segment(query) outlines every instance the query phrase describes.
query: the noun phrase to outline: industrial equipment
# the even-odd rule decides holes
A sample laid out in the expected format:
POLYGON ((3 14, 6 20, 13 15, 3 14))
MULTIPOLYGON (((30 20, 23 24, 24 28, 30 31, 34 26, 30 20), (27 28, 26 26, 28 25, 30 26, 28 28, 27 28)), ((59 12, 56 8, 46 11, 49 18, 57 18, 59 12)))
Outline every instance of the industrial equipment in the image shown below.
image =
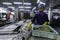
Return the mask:
POLYGON ((5 8, 0 8, 0 25, 4 25, 6 23, 7 19, 7 9, 5 8))

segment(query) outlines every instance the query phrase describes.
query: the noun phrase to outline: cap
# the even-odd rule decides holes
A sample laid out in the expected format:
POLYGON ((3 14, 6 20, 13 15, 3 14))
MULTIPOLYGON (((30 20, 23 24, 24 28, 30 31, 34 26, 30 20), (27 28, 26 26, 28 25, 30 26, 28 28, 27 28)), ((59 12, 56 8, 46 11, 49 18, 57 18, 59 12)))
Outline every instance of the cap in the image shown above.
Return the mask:
POLYGON ((40 4, 39 3, 38 8, 45 8, 45 5, 44 4, 40 4))

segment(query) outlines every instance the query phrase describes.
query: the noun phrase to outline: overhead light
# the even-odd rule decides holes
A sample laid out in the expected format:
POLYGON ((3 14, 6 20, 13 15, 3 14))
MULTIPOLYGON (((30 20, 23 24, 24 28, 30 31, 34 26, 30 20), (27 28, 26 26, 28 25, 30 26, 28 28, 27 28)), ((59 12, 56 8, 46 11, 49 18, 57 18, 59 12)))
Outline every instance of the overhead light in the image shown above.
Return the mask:
POLYGON ((36 10, 36 8, 35 6, 32 10, 32 12, 36 10))
POLYGON ((23 7, 26 8, 32 8, 30 7, 23 7))
POLYGON ((22 4, 22 2, 12 2, 15 4, 22 4))
POLYGON ((19 6, 18 8, 25 8, 23 6, 19 6))
POLYGON ((31 5, 31 3, 24 3, 24 5, 31 5))
POLYGON ((7 2, 3 2, 4 5, 12 5, 12 3, 7 2))
POLYGON ((41 0, 37 0, 37 3, 41 2, 39 1, 41 0))
POLYGON ((20 9, 20 11, 24 11, 24 9, 20 9))
POLYGON ((32 11, 27 9, 26 10, 22 9, 21 9, 19 10, 22 11, 32 11))
POLYGON ((10 6, 7 7, 10 8, 14 8, 16 7, 10 6))
POLYGON ((35 7, 31 10, 35 10, 37 8, 35 7))
POLYGON ((12 8, 10 9, 15 10, 15 7, 11 6, 8 6, 8 8, 12 8))
POLYGON ((32 8, 30 6, 26 6, 22 7, 24 6, 20 6, 17 8, 32 8))
POLYGON ((27 11, 32 11, 30 10, 24 10, 27 11))

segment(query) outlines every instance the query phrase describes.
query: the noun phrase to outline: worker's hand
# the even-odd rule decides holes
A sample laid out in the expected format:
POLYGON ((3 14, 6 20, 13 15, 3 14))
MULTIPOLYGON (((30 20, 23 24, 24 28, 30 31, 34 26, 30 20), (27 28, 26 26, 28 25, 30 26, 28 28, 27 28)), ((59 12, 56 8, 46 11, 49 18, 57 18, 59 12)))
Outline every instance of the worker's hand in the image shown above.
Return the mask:
POLYGON ((28 30, 32 29, 31 28, 32 23, 31 22, 29 23, 28 24, 26 28, 28 30))
POLYGON ((44 22, 43 26, 46 26, 47 24, 47 22, 44 22))

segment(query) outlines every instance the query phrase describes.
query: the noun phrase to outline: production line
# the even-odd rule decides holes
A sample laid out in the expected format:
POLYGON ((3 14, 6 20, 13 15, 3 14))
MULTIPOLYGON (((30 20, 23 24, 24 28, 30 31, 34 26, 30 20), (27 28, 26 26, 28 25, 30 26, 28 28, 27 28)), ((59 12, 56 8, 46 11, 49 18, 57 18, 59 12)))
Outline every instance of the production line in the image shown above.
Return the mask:
MULTIPOLYGON (((32 40, 32 39, 35 40, 34 36, 39 36, 35 34, 33 31, 34 31, 33 28, 31 26, 35 26, 29 22, 31 22, 31 20, 26 20, 25 22, 24 21, 20 21, 16 23, 9 26, 9 25, 2 29, 2 30, 0 30, 1 33, 0 34, 2 36, 1 34, 4 33, 4 35, 8 35, 6 36, 7 38, 10 38, 11 37, 11 39, 13 39, 14 40, 15 39, 15 40, 20 40, 18 38, 22 39, 22 40, 32 40), (12 37, 10 36, 10 37, 7 36, 12 35, 12 32, 14 34, 14 37, 12 37), (16 33, 13 32, 15 31, 16 33), (32 33, 32 36, 31 33, 32 33), (15 36, 15 35, 17 35, 15 36), (8 34, 7 34, 8 33, 8 34), (16 37, 16 38, 15 38, 16 37), (21 38, 20 37, 21 37, 21 38), (14 38, 14 39, 13 39, 14 38)), ((49 39, 49 40, 55 39, 55 37, 57 37, 58 34, 58 32, 56 32, 56 30, 53 29, 52 27, 49 26, 50 29, 52 30, 54 33, 50 34, 51 35, 51 37, 48 37, 47 34, 46 35, 45 34, 41 34, 41 33, 44 33, 44 32, 42 32, 40 33, 41 35, 40 35, 41 37, 47 37, 48 39, 45 38, 47 40, 49 39), (53 38, 51 39, 51 37, 53 38), (45 35, 45 36, 42 35, 45 35), (56 35, 56 36, 55 35, 56 35), (52 36, 53 36, 53 37, 52 36), (54 37, 55 36, 55 37, 54 37), (49 38, 50 38, 50 39, 49 38)), ((36 37, 37 39, 36 40, 38 40, 38 39, 42 39, 43 40, 44 38, 38 38, 36 37)), ((37 32, 38 33, 38 31, 37 32)), ((5 38, 5 37, 4 37, 5 38)), ((2 38, 1 38, 2 39, 2 38)), ((8 39, 7 40, 8 40, 8 39)))
POLYGON ((16 31, 16 29, 22 25, 23 21, 21 21, 17 22, 17 23, 6 26, 0 27, 1 28, 3 29, 0 29, 1 34, 4 33, 4 34, 7 33, 14 33, 12 32, 16 31), (18 23, 20 24, 17 24, 18 23))
POLYGON ((58 0, 0 0, 0 40, 60 40, 60 1, 58 0))
MULTIPOLYGON (((20 21, 14 24, 6 26, 6 27, 1 30, 0 31, 1 33, 0 34, 1 38, 0 36, 1 40, 5 40, 3 39, 7 40, 10 38, 12 38, 9 40, 14 40, 14 39, 17 40, 18 39, 18 35, 19 37, 22 33, 20 34, 21 31, 24 31, 23 33, 24 34, 24 32, 26 33, 25 30, 23 29, 18 30, 15 32, 13 31, 19 27, 24 28, 25 26, 25 29, 27 25, 25 25, 29 23, 29 20, 27 20, 24 26, 20 26, 23 24, 23 21, 20 21), (20 31, 19 33, 17 32, 20 31), (13 36, 12 34, 13 32, 13 36), (15 38, 16 36, 16 39, 15 38), (7 38, 8 39, 6 39, 6 38, 7 38)), ((26 35, 27 34, 25 34, 25 35, 26 35)))

